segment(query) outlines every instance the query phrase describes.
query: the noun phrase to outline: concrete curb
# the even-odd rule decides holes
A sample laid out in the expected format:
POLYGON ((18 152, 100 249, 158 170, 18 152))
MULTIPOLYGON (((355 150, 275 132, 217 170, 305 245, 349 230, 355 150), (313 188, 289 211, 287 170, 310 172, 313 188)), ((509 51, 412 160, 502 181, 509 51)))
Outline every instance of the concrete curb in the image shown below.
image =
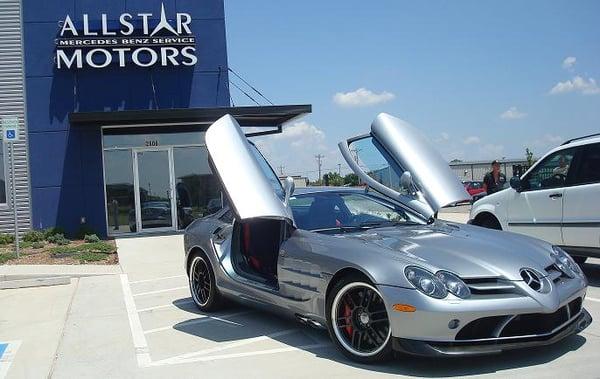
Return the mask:
POLYGON ((22 278, 22 276, 16 276, 19 278, 11 278, 5 275, 5 279, 0 279, 0 290, 5 289, 12 289, 25 288, 45 286, 50 286, 70 284, 71 278, 67 276, 60 276, 38 277, 22 278))

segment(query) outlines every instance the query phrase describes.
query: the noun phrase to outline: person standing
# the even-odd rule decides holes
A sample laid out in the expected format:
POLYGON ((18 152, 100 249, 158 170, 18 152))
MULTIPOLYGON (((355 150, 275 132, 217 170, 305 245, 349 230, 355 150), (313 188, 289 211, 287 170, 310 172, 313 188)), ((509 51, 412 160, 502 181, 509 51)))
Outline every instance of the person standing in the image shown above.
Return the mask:
POLYGON ((503 189, 506 183, 506 176, 500 172, 500 163, 495 159, 491 164, 492 170, 485 175, 483 182, 483 187, 487 194, 489 195, 499 191, 503 189))

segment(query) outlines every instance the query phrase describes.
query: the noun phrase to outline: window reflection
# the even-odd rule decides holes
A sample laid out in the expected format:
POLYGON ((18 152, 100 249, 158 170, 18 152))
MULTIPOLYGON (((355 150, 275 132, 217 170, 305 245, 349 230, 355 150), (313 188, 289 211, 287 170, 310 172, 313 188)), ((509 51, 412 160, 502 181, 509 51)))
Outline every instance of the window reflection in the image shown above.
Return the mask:
POLYGON ((352 142, 349 146, 355 160, 365 173, 381 184, 398 192, 404 192, 400 183, 400 178, 403 172, 402 168, 398 166, 377 141, 371 137, 368 137, 352 142))
POLYGON ((173 150, 177 203, 177 215, 179 228, 183 229, 189 225, 194 219, 214 213, 222 208, 222 203, 220 187, 217 180, 212 174, 208 164, 208 154, 205 147, 175 147, 173 150))
POLYGON ((133 213, 133 223, 135 226, 135 214, 133 170, 131 151, 127 150, 121 151, 105 151, 105 174, 108 224, 109 234, 130 232, 130 218, 133 213))

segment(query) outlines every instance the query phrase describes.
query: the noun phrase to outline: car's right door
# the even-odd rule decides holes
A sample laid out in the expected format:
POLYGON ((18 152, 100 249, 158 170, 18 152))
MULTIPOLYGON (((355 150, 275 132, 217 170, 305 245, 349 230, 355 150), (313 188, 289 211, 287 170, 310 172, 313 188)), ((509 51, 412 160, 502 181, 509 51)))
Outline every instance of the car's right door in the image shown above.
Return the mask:
POLYGON ((575 172, 572 185, 566 188, 564 193, 563 218, 562 233, 565 246, 591 247, 600 248, 600 143, 586 145, 581 152, 581 156, 575 172))
POLYGON ((508 230, 542 239, 555 244, 562 244, 561 226, 562 220, 564 190, 573 173, 571 166, 575 153, 575 149, 565 149, 549 155, 522 178, 522 191, 512 191, 512 196, 508 202, 508 230))

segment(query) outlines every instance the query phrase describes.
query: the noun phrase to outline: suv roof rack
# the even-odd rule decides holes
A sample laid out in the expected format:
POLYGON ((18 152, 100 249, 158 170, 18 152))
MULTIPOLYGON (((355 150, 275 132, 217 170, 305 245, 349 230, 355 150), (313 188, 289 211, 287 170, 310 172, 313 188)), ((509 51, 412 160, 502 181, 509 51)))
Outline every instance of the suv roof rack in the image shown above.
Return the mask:
POLYGON ((592 134, 584 136, 571 139, 568 140, 562 143, 561 146, 568 144, 574 141, 580 140, 592 137, 600 136, 600 133, 594 133, 596 134, 592 134))

